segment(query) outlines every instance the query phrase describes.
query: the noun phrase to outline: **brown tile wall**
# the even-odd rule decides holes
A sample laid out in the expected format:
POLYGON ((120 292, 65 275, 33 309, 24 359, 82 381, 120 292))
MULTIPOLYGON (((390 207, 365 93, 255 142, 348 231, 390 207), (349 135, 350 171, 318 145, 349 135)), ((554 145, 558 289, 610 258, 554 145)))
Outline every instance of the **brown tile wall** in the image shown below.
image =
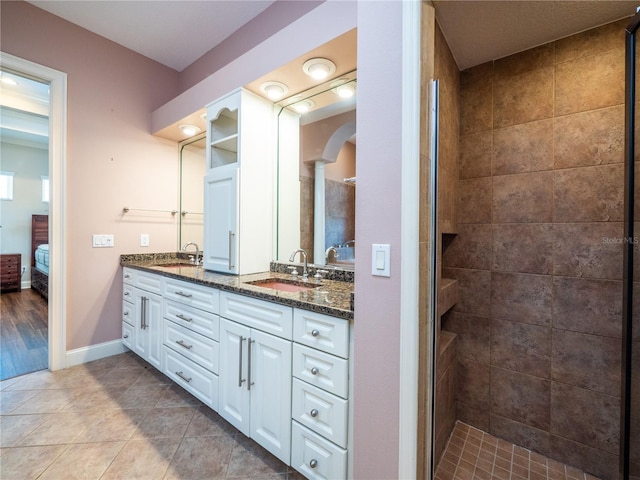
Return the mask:
POLYGON ((495 435, 577 467, 607 480, 617 478, 619 426, 622 248, 620 243, 623 211, 624 31, 627 19, 461 72, 460 83, 460 126, 457 204, 458 234, 447 243, 443 255, 443 276, 459 279, 460 301, 446 317, 443 328, 457 334, 457 418, 495 435))

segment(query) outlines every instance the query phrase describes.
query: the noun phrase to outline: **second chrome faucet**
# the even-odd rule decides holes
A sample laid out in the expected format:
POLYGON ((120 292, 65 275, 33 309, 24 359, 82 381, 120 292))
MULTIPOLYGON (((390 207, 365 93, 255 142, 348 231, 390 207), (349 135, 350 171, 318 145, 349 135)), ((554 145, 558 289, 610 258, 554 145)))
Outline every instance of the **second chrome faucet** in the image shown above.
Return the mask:
POLYGON ((308 273, 307 252, 303 249, 296 249, 291 255, 289 259, 290 262, 294 262, 296 254, 300 253, 301 258, 302 256, 303 264, 303 273, 302 278, 304 281, 308 280, 308 273))

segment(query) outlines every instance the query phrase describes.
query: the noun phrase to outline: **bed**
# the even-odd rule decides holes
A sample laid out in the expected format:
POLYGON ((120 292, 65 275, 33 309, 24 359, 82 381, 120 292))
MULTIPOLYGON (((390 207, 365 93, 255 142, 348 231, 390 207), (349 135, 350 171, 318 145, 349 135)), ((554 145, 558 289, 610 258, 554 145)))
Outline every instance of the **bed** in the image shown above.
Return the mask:
POLYGON ((32 217, 32 233, 31 256, 31 288, 48 300, 49 251, 48 236, 49 229, 48 224, 49 220, 47 215, 38 215, 34 214, 32 217))

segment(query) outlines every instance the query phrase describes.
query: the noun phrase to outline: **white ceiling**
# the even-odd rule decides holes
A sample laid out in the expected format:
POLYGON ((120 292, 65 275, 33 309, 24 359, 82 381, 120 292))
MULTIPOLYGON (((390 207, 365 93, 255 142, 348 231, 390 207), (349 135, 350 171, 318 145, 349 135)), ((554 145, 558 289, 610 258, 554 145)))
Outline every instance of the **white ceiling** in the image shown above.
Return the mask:
POLYGON ((537 1, 521 0, 499 1, 433 0, 438 21, 459 68, 463 70, 470 67, 500 58, 632 15, 639 4, 640 0, 558 1, 547 0, 537 1))
MULTIPOLYGON (((274 3, 273 0, 134 0, 118 1, 87 0, 29 0, 36 6, 177 70, 181 71, 274 3)), ((631 15, 640 1, 612 0, 579 1, 521 0, 486 1, 482 0, 433 0, 439 22, 459 67, 463 69, 511 54, 631 15)))
POLYGON ((159 62, 176 70, 181 71, 273 4, 275 0, 161 0, 132 0, 122 1, 80 0, 68 1, 34 0, 29 3, 159 62))

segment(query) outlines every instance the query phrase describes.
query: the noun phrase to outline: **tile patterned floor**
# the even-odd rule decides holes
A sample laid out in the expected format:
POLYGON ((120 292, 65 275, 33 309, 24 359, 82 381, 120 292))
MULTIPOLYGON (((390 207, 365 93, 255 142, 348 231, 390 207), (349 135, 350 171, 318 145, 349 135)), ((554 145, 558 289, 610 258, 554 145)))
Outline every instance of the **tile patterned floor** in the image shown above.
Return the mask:
POLYGON ((507 442, 461 422, 457 422, 436 472, 436 480, 598 480, 597 478, 579 470, 507 442))
POLYGON ((42 371, 0 382, 0 478, 14 480, 125 479, 130 480, 145 479, 198 480, 207 479, 302 480, 301 476, 231 426, 217 414, 133 354, 126 353, 57 372, 42 371))

